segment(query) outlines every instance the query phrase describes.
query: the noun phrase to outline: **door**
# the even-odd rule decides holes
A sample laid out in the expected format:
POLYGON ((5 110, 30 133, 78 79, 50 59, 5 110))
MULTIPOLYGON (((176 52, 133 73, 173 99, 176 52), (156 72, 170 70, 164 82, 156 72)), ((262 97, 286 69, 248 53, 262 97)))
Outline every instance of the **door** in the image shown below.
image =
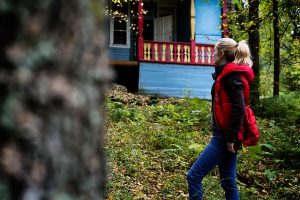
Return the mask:
POLYGON ((171 42, 173 38, 172 37, 172 16, 170 15, 171 16, 167 16, 154 19, 154 40, 157 41, 171 42))

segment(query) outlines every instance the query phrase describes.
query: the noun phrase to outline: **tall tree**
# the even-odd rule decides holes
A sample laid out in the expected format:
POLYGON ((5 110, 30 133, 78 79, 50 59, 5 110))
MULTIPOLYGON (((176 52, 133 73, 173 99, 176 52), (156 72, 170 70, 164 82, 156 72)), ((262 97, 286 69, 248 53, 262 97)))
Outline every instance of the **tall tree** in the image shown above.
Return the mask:
POLYGON ((255 75, 254 84, 253 84, 251 93, 252 95, 252 104, 257 104, 259 100, 260 93, 259 92, 259 87, 260 81, 259 77, 260 73, 259 60, 260 40, 259 33, 259 21, 260 23, 259 16, 259 0, 249 0, 249 20, 251 25, 248 30, 249 41, 249 45, 251 50, 251 52, 253 59, 253 70, 255 75))
POLYGON ((299 46, 300 42, 300 0, 278 0, 278 14, 280 26, 279 25, 280 37, 280 65, 279 72, 283 75, 280 79, 280 88, 282 84, 287 89, 291 91, 300 91, 300 50, 299 46))
POLYGON ((104 119, 103 115, 104 91, 106 84, 110 76, 110 72, 107 67, 103 44, 104 39, 100 28, 103 9, 102 0, 38 0, 34 1, 26 0, 1 0, 0 7, 0 90, 1 95, 0 104, 0 184, 9 191, 5 194, 1 192, 0 199, 25 200, 58 199, 104 199, 105 170, 105 162, 103 150, 103 129, 104 119))
POLYGON ((279 27, 279 23, 278 6, 278 2, 277 0, 273 0, 273 18, 274 44, 274 71, 273 94, 274 96, 278 96, 279 95, 280 71, 280 42, 279 27))

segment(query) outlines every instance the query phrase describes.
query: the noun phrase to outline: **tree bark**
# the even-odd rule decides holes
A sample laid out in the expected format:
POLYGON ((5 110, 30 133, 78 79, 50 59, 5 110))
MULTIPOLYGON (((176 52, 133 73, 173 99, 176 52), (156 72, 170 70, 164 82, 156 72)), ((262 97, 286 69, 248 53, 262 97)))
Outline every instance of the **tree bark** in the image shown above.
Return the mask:
POLYGON ((255 105, 259 102, 259 95, 260 97, 259 88, 260 81, 259 74, 260 76, 259 59, 260 42, 259 31, 259 0, 249 0, 249 21, 253 23, 252 24, 248 31, 249 41, 249 45, 250 47, 253 60, 253 68, 252 66, 255 75, 254 84, 252 85, 251 92, 251 103, 255 105))
POLYGON ((277 0, 273 0, 273 22, 274 40, 274 73, 273 92, 273 96, 277 96, 279 95, 280 77, 280 44, 279 25, 278 6, 278 2, 277 0))
POLYGON ((106 84, 110 79, 111 74, 106 64, 106 57, 104 51, 104 40, 101 28, 103 0, 38 0, 34 1, 22 0, 3 0, 0 6, 0 89, 1 96, 0 105, 0 174, 1 178, 0 184, 6 186, 8 194, 0 193, 0 199, 24 200, 59 199, 76 199, 80 200, 93 199, 104 199, 105 171, 105 159, 103 150, 104 116, 104 95, 106 84))

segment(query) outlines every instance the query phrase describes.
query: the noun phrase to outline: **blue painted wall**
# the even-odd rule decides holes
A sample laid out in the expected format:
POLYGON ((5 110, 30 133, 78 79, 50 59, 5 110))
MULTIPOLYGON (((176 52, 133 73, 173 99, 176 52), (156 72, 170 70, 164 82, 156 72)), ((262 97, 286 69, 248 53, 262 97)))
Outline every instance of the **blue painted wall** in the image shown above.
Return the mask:
POLYGON ((219 39, 222 37, 221 26, 221 7, 220 0, 195 0, 195 4, 196 14, 195 18, 196 22, 195 33, 195 41, 198 43, 202 43, 209 44, 214 43, 219 39))
POLYGON ((108 54, 110 59, 115 60, 122 60, 129 61, 130 59, 130 48, 124 48, 110 47, 108 50, 108 54))
POLYGON ((139 91, 143 93, 150 94, 157 94, 161 96, 171 96, 182 97, 186 96, 193 97, 197 97, 207 99, 211 99, 211 94, 210 92, 213 81, 211 74, 214 72, 214 67, 191 66, 189 65, 167 64, 153 63, 140 63, 139 82, 139 91))

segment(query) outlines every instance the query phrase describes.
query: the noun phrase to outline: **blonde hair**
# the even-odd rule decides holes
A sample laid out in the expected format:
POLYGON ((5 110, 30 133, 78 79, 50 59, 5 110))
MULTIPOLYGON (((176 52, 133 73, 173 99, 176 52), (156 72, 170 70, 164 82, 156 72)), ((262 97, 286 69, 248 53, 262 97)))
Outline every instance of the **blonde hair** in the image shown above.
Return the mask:
POLYGON ((251 59, 251 56, 250 49, 246 41, 243 40, 238 43, 234 40, 230 38, 223 38, 219 40, 218 40, 215 46, 215 50, 218 53, 222 51, 224 52, 224 55, 227 61, 233 62, 239 64, 246 64, 252 67, 253 63, 251 59))

